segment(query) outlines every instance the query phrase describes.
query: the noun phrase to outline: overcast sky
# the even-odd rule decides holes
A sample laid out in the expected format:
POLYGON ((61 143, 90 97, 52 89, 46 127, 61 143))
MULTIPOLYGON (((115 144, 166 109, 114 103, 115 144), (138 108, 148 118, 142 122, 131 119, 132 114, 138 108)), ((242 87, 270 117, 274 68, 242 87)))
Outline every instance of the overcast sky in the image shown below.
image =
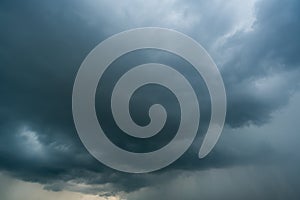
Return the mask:
POLYGON ((233 0, 228 1, 216 0, 209 1, 187 0, 118 1, 104 0, 70 0, 48 1, 30 0, 26 1, 0 0, 0 175, 0 195, 2 200, 73 199, 89 200, 104 199, 116 200, 189 199, 193 200, 238 199, 300 199, 300 157, 298 153, 300 142, 300 92, 299 88, 300 68, 300 0, 251 0, 247 1, 233 0), (72 116, 72 89, 76 74, 83 60, 92 49, 102 41, 112 35, 128 29, 147 26, 164 27, 180 31, 193 38, 205 48, 215 61, 223 77, 228 99, 228 109, 225 127, 218 143, 208 157, 199 161, 197 154, 210 116, 208 95, 203 82, 195 80, 195 75, 187 63, 165 52, 145 50, 131 53, 114 62, 103 80, 105 87, 98 87, 96 101, 97 117, 113 142, 125 149, 137 152, 145 152, 162 147, 172 138, 172 132, 178 128, 178 106, 173 96, 161 87, 144 87, 133 96, 132 103, 136 105, 132 110, 132 117, 141 125, 148 123, 147 107, 157 101, 161 101, 162 105, 175 105, 175 109, 165 108, 171 113, 164 129, 165 135, 143 141, 127 136, 116 128, 110 112, 106 110, 109 101, 106 97, 115 82, 124 71, 135 65, 154 61, 170 65, 179 70, 184 66, 183 74, 190 79, 203 103, 203 108, 198 135, 190 149, 178 160, 169 166, 156 172, 147 174, 127 174, 116 171, 105 166, 92 157, 83 146, 76 132, 72 116), (156 95, 144 96, 154 91, 156 95))

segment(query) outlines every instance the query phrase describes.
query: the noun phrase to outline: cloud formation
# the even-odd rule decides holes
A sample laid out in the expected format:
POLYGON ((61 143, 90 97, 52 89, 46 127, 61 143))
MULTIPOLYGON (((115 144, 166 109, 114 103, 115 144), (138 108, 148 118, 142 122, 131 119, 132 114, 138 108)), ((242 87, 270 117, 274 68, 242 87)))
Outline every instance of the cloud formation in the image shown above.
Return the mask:
MULTIPOLYGON (((273 145, 254 140, 253 144, 243 138, 237 137, 240 145, 227 139, 222 139, 211 155, 203 160, 198 160, 197 151, 202 138, 197 138, 193 145, 182 158, 167 168, 157 173, 142 175, 131 175, 112 171, 98 162, 85 150, 78 137, 72 120, 71 103, 72 88, 76 73, 82 61, 91 49, 110 35, 131 28, 147 26, 159 26, 176 29, 189 35, 204 45, 218 65, 223 77, 228 97, 227 127, 223 138, 238 130, 244 131, 247 126, 263 125, 270 122, 274 112, 288 104, 292 94, 299 88, 300 44, 299 38, 300 4, 297 0, 284 1, 274 0, 249 1, 246 6, 239 1, 187 1, 181 2, 172 0, 144 2, 136 1, 122 1, 117 7, 114 1, 43 1, 31 0, 26 2, 0 1, 0 91, 1 95, 0 104, 0 169, 20 179, 45 184, 46 189, 58 191, 63 189, 76 190, 76 184, 90 185, 79 192, 97 194, 125 192, 131 195, 129 199, 139 199, 140 191, 147 190, 164 179, 171 180, 172 176, 180 177, 195 171, 200 176, 207 170, 214 174, 214 168, 226 169, 230 167, 238 168, 247 165, 257 165, 276 162, 277 150, 273 145)), ((147 61, 161 61, 179 68, 188 64, 167 54, 156 54, 151 52, 137 52, 116 62, 115 66, 129 66, 147 61)), ((140 141, 126 138, 120 135, 110 137, 114 142, 126 148, 142 151, 149 150, 154 141, 137 145, 140 141), (124 138, 130 142, 121 144, 124 138)), ((133 100, 138 103, 145 92, 154 90, 158 92, 158 99, 148 99, 148 105, 159 100, 163 102, 171 100, 176 104, 172 96, 160 88, 144 88, 144 92, 137 93, 133 100)), ((142 112, 131 110, 138 123, 147 123, 147 105, 141 105, 142 112)), ((203 119, 200 134, 204 132, 210 114, 209 110, 204 109, 203 119)), ((169 129, 176 129, 177 113, 172 110, 174 118, 168 122, 169 129)), ((173 136, 167 135, 156 140, 157 148, 173 136)), ((161 187, 146 198, 147 192, 143 193, 145 199, 162 194, 161 187)), ((111 70, 111 74, 106 79, 112 81, 112 76, 122 72, 118 70, 111 70)), ((105 123, 108 130, 114 131, 107 116, 105 123)), ((176 190, 178 182, 175 178, 174 185, 165 189, 176 190)), ((184 71, 189 78, 193 80, 193 71, 184 71)), ((205 106, 209 108, 209 102, 206 102, 207 94, 203 94, 205 106)), ((198 181, 184 177, 184 181, 189 182, 198 181)), ((199 91, 204 87, 200 82, 199 91)), ((107 87, 98 92, 106 92, 107 87)), ((97 106, 101 110, 101 103, 97 106)))

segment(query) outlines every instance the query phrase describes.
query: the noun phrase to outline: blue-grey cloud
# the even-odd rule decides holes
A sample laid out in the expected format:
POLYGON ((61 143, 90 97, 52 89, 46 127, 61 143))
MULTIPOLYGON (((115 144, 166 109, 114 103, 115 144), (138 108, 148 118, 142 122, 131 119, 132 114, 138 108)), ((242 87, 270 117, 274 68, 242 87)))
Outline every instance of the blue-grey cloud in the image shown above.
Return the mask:
MULTIPOLYGON (((296 54, 300 51, 299 30, 300 15, 298 11, 300 7, 299 1, 291 0, 287 2, 266 0, 257 2, 254 11, 255 21, 249 30, 239 29, 235 30, 238 20, 226 2, 214 1, 210 3, 195 1, 162 3, 163 10, 155 10, 156 16, 152 16, 146 6, 153 7, 151 3, 145 5, 137 2, 133 6, 122 3, 118 6, 108 1, 99 2, 93 1, 37 1, 33 0, 24 2, 0 1, 0 80, 0 132, 1 136, 0 147, 0 168, 21 179, 40 182, 46 184, 48 189, 59 190, 66 186, 59 181, 66 182, 72 180, 79 183, 83 182, 91 185, 112 183, 111 192, 125 191, 129 192, 155 183, 156 175, 130 175, 116 172, 107 168, 99 163, 87 153, 76 134, 72 119, 71 106, 71 96, 74 79, 81 62, 92 48, 110 35, 129 28, 144 26, 164 26, 185 32, 203 44, 220 66, 228 96, 228 105, 227 126, 237 128, 252 124, 261 125, 269 121, 273 112, 287 104, 291 95, 298 87, 300 57, 296 54), (219 44, 215 42, 221 39, 225 40, 219 44)), ((198 161, 197 152, 202 137, 199 137, 187 153, 174 164, 158 173, 163 174, 173 170, 197 170, 273 162, 276 151, 267 144, 255 144, 256 151, 246 152, 232 151, 226 147, 227 142, 215 149, 210 156, 203 160, 198 161), (271 159, 264 159, 267 154, 271 159)), ((181 64, 187 66, 182 60, 174 58, 170 55, 150 56, 145 52, 136 52, 115 65, 129 66, 150 60, 161 61, 174 66, 181 64)), ((161 95, 157 99, 148 97, 145 105, 141 105, 142 112, 132 109, 133 115, 139 124, 147 123, 146 110, 148 104, 158 101, 174 100, 171 94, 167 94, 162 88, 153 88, 161 95)), ((140 145, 135 144, 133 139, 119 136, 110 138, 121 146, 138 151, 149 150, 153 141, 140 145), (127 143, 120 143, 126 139, 127 143)), ((204 109, 200 136, 204 132, 210 114, 209 109, 204 109)), ((200 82, 198 87, 207 108, 207 92, 200 82)), ((156 140, 157 148, 173 136, 169 135, 156 140)), ((107 117, 103 122, 111 132, 112 120, 107 117)), ((178 120, 175 116, 168 124, 170 129, 175 128, 174 123, 178 120)), ((140 99, 143 95, 142 90, 132 100, 141 103, 140 99)), ((193 71, 183 71, 186 75, 193 79, 193 71)), ((111 70, 111 76, 121 73, 111 70)), ((100 96, 108 87, 98 91, 100 96)), ((144 88, 144 93, 154 89, 144 88)), ((114 80, 108 75, 107 81, 114 80)), ((99 104, 98 109, 103 109, 99 104)))

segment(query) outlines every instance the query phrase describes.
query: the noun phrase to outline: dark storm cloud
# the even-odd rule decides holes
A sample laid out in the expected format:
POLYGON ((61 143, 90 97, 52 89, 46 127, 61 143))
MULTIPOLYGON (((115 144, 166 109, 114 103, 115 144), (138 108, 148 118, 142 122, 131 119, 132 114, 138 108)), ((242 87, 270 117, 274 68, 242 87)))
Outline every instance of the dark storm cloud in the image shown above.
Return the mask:
POLYGON ((74 137, 75 130, 73 126, 71 110, 71 100, 72 84, 78 65, 92 47, 94 43, 102 40, 100 33, 98 38, 93 35, 99 33, 99 29, 91 31, 89 27, 77 13, 79 8, 79 2, 68 5, 68 1, 61 1, 54 4, 37 1, 23 2, 1 1, 1 8, 1 66, 0 70, 1 112, 1 147, 1 168, 10 171, 24 179, 45 182, 49 180, 64 177, 69 180, 67 171, 78 168, 90 168, 92 160, 80 144, 77 137, 74 137), (23 150, 30 149, 34 144, 30 143, 31 136, 20 137, 25 128, 36 133, 36 139, 42 146, 45 153, 42 158, 36 159, 36 155, 32 154, 26 155, 23 150), (22 145, 27 138, 28 144, 22 145), (82 33, 82 29, 87 30, 82 33))
POLYGON ((224 47, 224 53, 227 51, 233 51, 233 57, 225 64, 223 72, 226 85, 229 102, 229 108, 227 120, 230 125, 234 126, 240 126, 246 123, 262 124, 268 121, 272 112, 287 103, 293 90, 299 86, 298 78, 299 74, 300 59, 298 54, 300 50, 300 40, 298 36, 300 32, 299 22, 300 16, 298 11, 300 7, 299 1, 289 1, 285 2, 279 1, 261 1, 256 4, 256 20, 253 26, 253 30, 246 33, 242 32, 238 32, 228 39, 224 47), (279 74, 283 77, 283 82, 277 85, 271 80, 279 74), (264 87, 264 84, 266 88, 264 94, 259 92, 260 87, 264 87))
MULTIPOLYGON (((0 91, 1 95, 0 114, 0 168, 24 180, 37 181, 46 184, 48 189, 59 190, 67 186, 59 181, 72 181, 94 185, 112 183, 111 191, 132 191, 155 183, 157 177, 153 174, 143 175, 132 175, 116 172, 100 164, 87 153, 77 136, 72 120, 71 105, 71 95, 75 75, 83 59, 94 46, 112 34, 135 26, 156 26, 160 24, 154 20, 146 20, 140 23, 130 22, 132 16, 128 14, 120 21, 121 17, 108 9, 107 2, 99 3, 99 13, 92 15, 89 3, 63 0, 65 1, 29 1, 23 2, 1 1, 0 6, 0 91)), ((226 61, 221 69, 228 95, 228 110, 227 125, 235 127, 240 127, 250 123, 261 124, 268 121, 272 112, 287 103, 290 93, 295 89, 300 59, 296 54, 300 51, 299 28, 299 1, 261 1, 256 6, 256 21, 251 32, 239 31, 232 35, 213 54, 224 54, 226 61), (285 83, 274 89, 272 79, 277 77, 285 83), (267 86, 267 92, 258 90, 263 86, 267 86)), ((272 150, 265 144, 256 146, 256 150, 245 153, 238 152, 240 147, 231 152, 225 148, 217 147, 210 156, 199 162, 197 152, 201 142, 200 137, 188 152, 174 164, 158 173, 163 173, 171 169, 206 169, 253 163, 266 162, 265 155, 258 153, 272 154, 272 150)), ((196 1, 190 1, 186 9, 197 16, 198 12, 208 19, 197 22, 190 32, 194 38, 204 38, 202 42, 209 48, 217 37, 221 37, 234 27, 235 21, 227 12, 219 13, 218 18, 208 14, 218 11, 219 6, 213 7, 207 10, 210 6, 196 1)), ((127 60, 128 65, 133 61, 127 60)), ((192 76, 191 72, 186 74, 192 76)))

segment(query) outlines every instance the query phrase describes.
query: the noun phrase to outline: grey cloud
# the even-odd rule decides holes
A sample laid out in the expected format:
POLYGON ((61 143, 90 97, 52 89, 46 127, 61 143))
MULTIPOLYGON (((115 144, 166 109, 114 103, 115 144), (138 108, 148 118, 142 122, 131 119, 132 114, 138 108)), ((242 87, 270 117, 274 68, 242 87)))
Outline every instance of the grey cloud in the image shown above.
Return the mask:
POLYGON ((232 52, 231 59, 224 64, 223 72, 229 101, 228 122, 233 127, 251 123, 258 124, 262 124, 270 121, 270 115, 273 111, 286 105, 291 95, 299 86, 299 81, 298 83, 300 60, 296 53, 300 50, 298 35, 300 31, 298 24, 299 22, 299 13, 295 10, 299 9, 299 1, 289 1, 285 2, 277 1, 259 1, 256 5, 255 14, 256 12, 256 20, 253 25, 252 30, 247 32, 239 31, 229 38, 222 48, 225 55, 226 51, 232 52), (271 81, 279 77, 281 80, 271 81), (280 82, 279 85, 276 81, 280 82))
MULTIPOLYGON (((299 68, 299 22, 299 1, 261 1, 256 4, 256 20, 250 32, 241 30, 232 35, 220 46, 213 48, 215 39, 222 37, 232 30, 237 22, 236 16, 225 9, 218 12, 225 4, 217 1, 211 4, 196 1, 176 2, 171 6, 179 15, 179 19, 184 18, 183 22, 178 23, 170 18, 172 10, 155 11, 161 16, 161 21, 146 12, 145 19, 137 8, 148 10, 142 6, 134 7, 123 4, 113 10, 114 3, 90 1, 66 1, 31 1, 23 2, 1 1, 0 6, 1 45, 0 50, 0 90, 1 94, 0 105, 0 132, 1 136, 0 149, 0 168, 21 179, 45 183, 47 189, 60 190, 68 187, 64 182, 71 181, 93 185, 110 183, 112 192, 124 191, 129 192, 157 184, 157 178, 172 170, 201 170, 270 162, 275 159, 265 159, 266 154, 274 156, 274 149, 267 144, 255 144, 257 149, 249 152, 247 148, 231 151, 227 146, 231 142, 220 140, 221 144, 206 159, 199 161, 197 157, 197 151, 202 138, 198 137, 190 150, 177 162, 160 172, 146 175, 132 175, 116 172, 105 167, 89 155, 80 142, 73 124, 71 109, 71 95, 74 78, 82 60, 93 47, 110 35, 126 29, 141 26, 163 26, 180 30, 189 34, 203 44, 213 55, 217 63, 224 62, 220 68, 226 85, 228 97, 228 109, 227 125, 233 127, 242 127, 252 123, 261 125, 269 121, 273 112, 288 103, 291 94, 298 86, 299 68), (43 155, 33 154, 34 144, 40 144, 44 151, 43 155), (26 136, 21 134, 24 127, 36 135, 26 136), (188 21, 190 25, 185 27, 184 20, 188 21), (134 17, 135 10, 140 18, 134 17), (281 84, 275 87, 278 80, 281 84), (219 13, 216 17, 213 13, 219 13)), ((127 65, 140 62, 141 58, 154 59, 140 56, 125 60, 127 65)), ((133 115, 140 119, 139 123, 145 123, 145 119, 138 117, 142 114, 133 110, 133 115)), ((167 57, 166 62, 173 63, 181 61, 171 60, 167 57)), ((205 118, 209 118, 208 110, 205 118)), ((192 77, 191 71, 187 75, 192 77)), ((170 6, 164 4, 166 9, 170 6)), ((205 125, 201 132, 205 131, 205 125)))

